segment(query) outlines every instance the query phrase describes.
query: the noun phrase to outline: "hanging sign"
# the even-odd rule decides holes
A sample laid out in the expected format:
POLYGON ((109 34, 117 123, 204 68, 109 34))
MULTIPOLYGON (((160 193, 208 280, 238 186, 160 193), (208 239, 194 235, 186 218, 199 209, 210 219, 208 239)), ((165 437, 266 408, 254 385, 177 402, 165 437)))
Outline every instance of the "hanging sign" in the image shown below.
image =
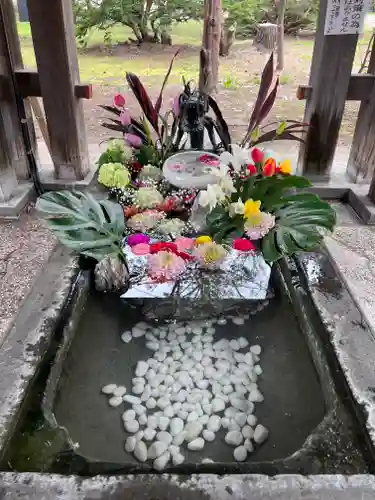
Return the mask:
POLYGON ((369 0, 327 0, 327 7, 324 32, 325 35, 359 34, 363 32, 363 28, 365 16, 369 9, 369 0))

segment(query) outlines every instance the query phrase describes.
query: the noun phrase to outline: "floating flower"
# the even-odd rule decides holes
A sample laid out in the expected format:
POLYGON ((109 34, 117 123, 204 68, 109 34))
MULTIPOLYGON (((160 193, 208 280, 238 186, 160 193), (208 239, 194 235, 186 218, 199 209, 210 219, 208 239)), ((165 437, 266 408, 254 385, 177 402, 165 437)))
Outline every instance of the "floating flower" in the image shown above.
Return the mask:
POLYGON ((121 94, 116 94, 113 98, 113 102, 114 106, 118 107, 122 107, 124 106, 126 102, 125 97, 121 94))
POLYGON ((179 252, 184 252, 188 250, 191 250, 194 246, 195 242, 193 238, 183 237, 179 237, 175 239, 175 243, 179 252))
POLYGON ((290 160, 283 160, 279 165, 277 169, 280 173, 287 175, 291 175, 292 173, 292 168, 290 160))
POLYGON ((124 135, 124 139, 126 143, 130 146, 134 148, 140 148, 142 145, 142 141, 140 137, 135 134, 129 133, 125 133, 124 135))
POLYGON ((127 242, 129 246, 133 246, 142 243, 149 243, 150 239, 151 238, 147 235, 142 233, 138 233, 138 234, 129 235, 127 239, 127 242))
POLYGON ((135 195, 135 204, 142 209, 147 208, 155 208, 163 202, 163 197, 157 189, 153 187, 142 187, 138 189, 135 195))
POLYGON ((184 165, 180 163, 176 163, 169 166, 170 170, 173 170, 175 172, 182 172, 184 169, 184 165))
POLYGON ((127 126, 129 126, 131 123, 131 117, 128 109, 123 109, 120 114, 119 119, 122 125, 127 126))
POLYGON ((254 175, 258 173, 257 167, 253 164, 248 164, 247 167, 247 169, 250 175, 254 175))
POLYGON ((256 217, 260 214, 260 210, 261 202, 260 200, 255 201, 251 199, 250 199, 245 202, 244 207, 244 218, 247 219, 256 217))
POLYGON ((159 231, 165 235, 171 235, 174 237, 180 235, 185 226, 185 223, 181 220, 177 218, 173 218, 171 219, 167 219, 161 222, 158 227, 158 231, 159 231))
POLYGON ((231 165, 236 172, 240 171, 242 166, 247 164, 249 162, 250 154, 249 149, 244 149, 238 146, 239 145, 231 144, 232 154, 226 151, 220 155, 220 161, 225 165, 231 165))
POLYGON ((251 151, 251 157, 255 164, 260 163, 262 163, 264 159, 264 152, 258 148, 254 147, 251 151))
POLYGON ((139 177, 139 178, 144 180, 147 179, 159 180, 161 177, 161 169, 151 164, 146 164, 148 165, 144 165, 140 172, 139 177))
POLYGON ((215 157, 211 155, 207 154, 203 154, 205 155, 201 155, 199 159, 200 161, 201 162, 207 165, 212 166, 218 167, 220 165, 220 161, 215 157))
POLYGON ((103 185, 109 188, 124 188, 129 184, 130 180, 130 176, 129 172, 125 166, 120 163, 104 163, 100 168, 98 178, 98 182, 103 185))
POLYGON ((274 158, 268 158, 264 164, 263 169, 263 175, 266 176, 272 176, 275 174, 276 170, 276 162, 274 158))
POLYGON ((255 219, 250 218, 245 221, 244 228, 246 234, 250 240, 257 240, 262 238, 274 227, 275 223, 275 216, 269 213, 265 212, 260 212, 259 216, 255 219))
POLYGON ((203 243, 195 247, 193 251, 193 255, 198 261, 202 267, 213 270, 218 268, 226 258, 227 252, 222 245, 216 243, 211 241, 212 242, 203 243))
POLYGON ((165 213, 154 210, 149 210, 144 212, 136 214, 130 218, 127 222, 127 226, 132 230, 142 232, 146 232, 153 228, 165 217, 165 213))
POLYGON ((153 254, 148 257, 149 272, 149 276, 154 280, 160 282, 170 281, 176 279, 180 274, 184 272, 185 268, 185 261, 179 256, 174 253, 167 251, 160 251, 157 253, 153 254))
POLYGON ((195 239, 195 246, 198 246, 205 243, 209 243, 212 242, 212 238, 209 236, 207 235, 203 235, 198 237, 195 239))
POLYGON ((206 190, 201 191, 199 195, 199 204, 204 207, 209 207, 211 211, 215 208, 217 204, 225 200, 225 193, 219 185, 214 184, 212 185, 208 185, 206 190))
POLYGON ((252 242, 245 238, 239 238, 234 240, 233 241, 233 248, 237 250, 247 252, 252 251, 256 251, 256 247, 255 246, 252 242))
POLYGON ((242 200, 240 198, 238 201, 230 204, 229 207, 229 213, 230 217, 234 217, 237 215, 243 215, 245 211, 245 206, 242 200))

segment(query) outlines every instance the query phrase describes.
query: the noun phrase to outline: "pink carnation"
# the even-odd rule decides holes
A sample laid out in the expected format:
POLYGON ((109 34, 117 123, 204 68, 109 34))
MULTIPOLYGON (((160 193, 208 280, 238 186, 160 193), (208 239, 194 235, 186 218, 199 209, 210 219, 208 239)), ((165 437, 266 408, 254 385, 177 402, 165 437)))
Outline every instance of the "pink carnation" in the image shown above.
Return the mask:
POLYGON ((172 281, 178 277, 185 269, 185 262, 182 258, 175 254, 171 252, 167 251, 159 251, 158 253, 152 254, 148 257, 149 271, 149 276, 154 280, 159 282, 172 281))
POLYGON ((124 135, 124 139, 127 144, 132 147, 136 148, 140 148, 142 145, 142 141, 140 137, 134 134, 130 133, 125 133, 124 135))

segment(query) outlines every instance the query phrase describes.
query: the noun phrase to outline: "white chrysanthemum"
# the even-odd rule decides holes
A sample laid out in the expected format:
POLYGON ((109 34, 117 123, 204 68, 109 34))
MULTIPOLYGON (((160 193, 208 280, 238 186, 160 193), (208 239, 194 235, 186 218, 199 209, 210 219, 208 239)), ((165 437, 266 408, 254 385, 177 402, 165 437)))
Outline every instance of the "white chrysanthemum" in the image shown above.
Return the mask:
POLYGON ((250 240, 257 240, 263 238, 275 225, 275 216, 269 213, 265 212, 260 212, 258 217, 254 218, 250 218, 245 221, 244 228, 246 234, 250 240))
POLYGON ((152 187, 140 187, 135 196, 135 204, 142 209, 151 208, 155 208, 163 202, 163 197, 160 192, 156 189, 152 187))

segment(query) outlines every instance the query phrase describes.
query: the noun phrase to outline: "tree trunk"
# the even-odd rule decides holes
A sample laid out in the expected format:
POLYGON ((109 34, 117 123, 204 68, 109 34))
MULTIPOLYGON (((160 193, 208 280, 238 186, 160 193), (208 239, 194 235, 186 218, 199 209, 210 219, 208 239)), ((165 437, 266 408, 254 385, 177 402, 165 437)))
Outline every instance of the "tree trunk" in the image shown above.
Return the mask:
POLYGON ((220 50, 219 55, 222 56, 228 56, 232 45, 233 45, 235 39, 236 29, 236 25, 234 24, 231 26, 227 27, 226 28, 224 24, 221 31, 220 46, 220 50))
POLYGON ((213 92, 217 87, 218 82, 219 60, 221 24, 221 0, 205 0, 204 24, 202 44, 200 63, 200 68, 199 87, 200 91, 206 93, 207 95, 213 92))
POLYGON ((282 71, 284 68, 284 21, 286 5, 286 0, 279 0, 278 26, 277 54, 277 70, 282 71))

